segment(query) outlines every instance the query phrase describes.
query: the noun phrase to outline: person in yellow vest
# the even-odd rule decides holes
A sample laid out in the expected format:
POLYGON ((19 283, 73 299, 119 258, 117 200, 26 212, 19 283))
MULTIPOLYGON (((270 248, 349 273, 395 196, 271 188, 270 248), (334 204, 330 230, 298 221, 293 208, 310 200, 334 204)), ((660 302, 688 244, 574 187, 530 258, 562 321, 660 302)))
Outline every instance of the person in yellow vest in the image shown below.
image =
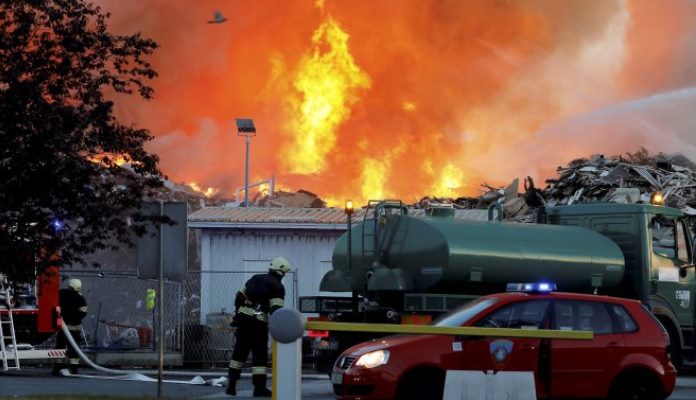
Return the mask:
POLYGON ((255 275, 246 282, 244 287, 238 291, 235 300, 236 313, 234 318, 236 327, 235 338, 236 339, 232 357, 228 370, 228 383, 225 394, 236 396, 236 384, 240 377, 243 365, 251 351, 252 355, 252 382, 254 386, 253 396, 258 397, 269 397, 273 394, 266 386, 266 366, 268 359, 268 323, 269 315, 284 305, 285 290, 281 281, 285 274, 291 270, 290 263, 284 257, 278 257, 271 262, 268 273, 255 275))
MULTIPOLYGON (((68 287, 59 291, 59 299, 60 313, 63 321, 76 343, 80 343, 82 331, 82 321, 87 314, 87 306, 86 301, 81 293, 82 284, 80 280, 74 278, 69 280, 68 287)), ((66 355, 68 360, 70 374, 78 374, 79 358, 78 354, 75 350, 69 343, 62 330, 59 329, 56 344, 56 349, 64 349, 67 347, 66 355)), ((59 375, 61 370, 65 365, 61 362, 54 364, 52 374, 59 375)))

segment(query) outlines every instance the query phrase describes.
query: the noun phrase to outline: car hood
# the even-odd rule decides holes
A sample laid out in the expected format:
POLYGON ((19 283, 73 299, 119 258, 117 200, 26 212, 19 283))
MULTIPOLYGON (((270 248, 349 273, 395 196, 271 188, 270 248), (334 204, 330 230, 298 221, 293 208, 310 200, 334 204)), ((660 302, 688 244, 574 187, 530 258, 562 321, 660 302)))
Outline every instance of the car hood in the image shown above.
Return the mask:
POLYGON ((396 335, 392 336, 376 339, 353 346, 346 350, 343 354, 353 356, 358 356, 373 351, 383 349, 388 349, 404 345, 412 345, 416 343, 430 340, 435 336, 431 335, 396 335))

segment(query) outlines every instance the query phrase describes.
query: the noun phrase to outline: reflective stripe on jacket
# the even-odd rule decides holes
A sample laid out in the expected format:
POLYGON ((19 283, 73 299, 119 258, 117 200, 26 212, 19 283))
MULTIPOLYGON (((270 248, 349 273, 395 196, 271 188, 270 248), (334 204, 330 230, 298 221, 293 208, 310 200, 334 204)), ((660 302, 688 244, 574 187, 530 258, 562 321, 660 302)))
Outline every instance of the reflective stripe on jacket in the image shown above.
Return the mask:
POLYGON ((267 313, 260 311, 248 306, 243 306, 241 307, 240 307, 238 312, 242 314, 248 315, 257 319, 263 322, 267 322, 268 320, 268 313, 267 313))
POLYGON ((284 306, 285 289, 281 282, 282 276, 273 272, 255 275, 246 282, 244 287, 237 294, 235 301, 235 306, 239 306, 238 311, 240 313, 252 316, 264 322, 268 321, 268 314, 284 306))

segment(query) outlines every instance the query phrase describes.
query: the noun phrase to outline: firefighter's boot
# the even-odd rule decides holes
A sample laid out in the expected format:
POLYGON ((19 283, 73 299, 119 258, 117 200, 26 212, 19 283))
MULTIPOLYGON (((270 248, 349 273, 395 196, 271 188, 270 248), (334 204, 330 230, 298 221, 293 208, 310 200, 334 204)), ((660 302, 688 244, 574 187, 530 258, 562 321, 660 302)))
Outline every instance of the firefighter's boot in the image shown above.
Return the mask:
POLYGON ((77 358, 70 358, 69 361, 69 372, 74 375, 79 373, 79 359, 77 358))
POLYGON ((264 386, 260 387, 255 387, 253 392, 253 396, 256 397, 272 397, 272 391, 268 389, 264 386))
POLYGON ((254 386, 253 397, 272 397, 272 391, 266 388, 266 374, 264 373, 262 374, 256 374, 252 375, 252 381, 254 386))
POLYGON ((65 365, 62 363, 54 363, 52 371, 52 375, 55 376, 61 376, 60 371, 61 369, 65 368, 65 365))
POLYGON ((227 387, 225 392, 227 395, 236 396, 237 392, 236 391, 236 384, 239 377, 237 371, 236 371, 229 367, 228 372, 228 380, 227 387))

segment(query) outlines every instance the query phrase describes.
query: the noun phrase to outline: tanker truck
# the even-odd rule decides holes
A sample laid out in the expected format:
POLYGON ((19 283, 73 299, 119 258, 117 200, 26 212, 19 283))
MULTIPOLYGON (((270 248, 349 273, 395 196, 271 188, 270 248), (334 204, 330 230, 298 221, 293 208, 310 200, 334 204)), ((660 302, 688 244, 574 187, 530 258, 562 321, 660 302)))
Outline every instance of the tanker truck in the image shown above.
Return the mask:
MULTIPOLYGON (((369 204, 362 222, 355 225, 338 240, 333 253, 331 270, 321 279, 320 291, 347 292, 351 295, 307 297, 300 299, 301 312, 319 313, 319 319, 350 322, 428 323, 431 319, 481 295, 504 291, 507 284, 514 282, 553 282, 560 291, 590 293, 638 299, 648 307, 670 335, 672 361, 680 367, 696 365, 696 355, 694 339, 696 311, 695 303, 694 238, 685 215, 677 209, 649 204, 594 203, 547 207, 534 224, 502 222, 502 208, 496 202, 489 210, 487 222, 453 219, 454 209, 431 208, 425 217, 411 216, 407 207, 398 201, 378 201, 369 204), (496 209, 499 218, 493 219, 496 209)), ((372 337, 353 333, 317 333, 312 346, 321 368, 329 366, 343 349, 372 337)))

